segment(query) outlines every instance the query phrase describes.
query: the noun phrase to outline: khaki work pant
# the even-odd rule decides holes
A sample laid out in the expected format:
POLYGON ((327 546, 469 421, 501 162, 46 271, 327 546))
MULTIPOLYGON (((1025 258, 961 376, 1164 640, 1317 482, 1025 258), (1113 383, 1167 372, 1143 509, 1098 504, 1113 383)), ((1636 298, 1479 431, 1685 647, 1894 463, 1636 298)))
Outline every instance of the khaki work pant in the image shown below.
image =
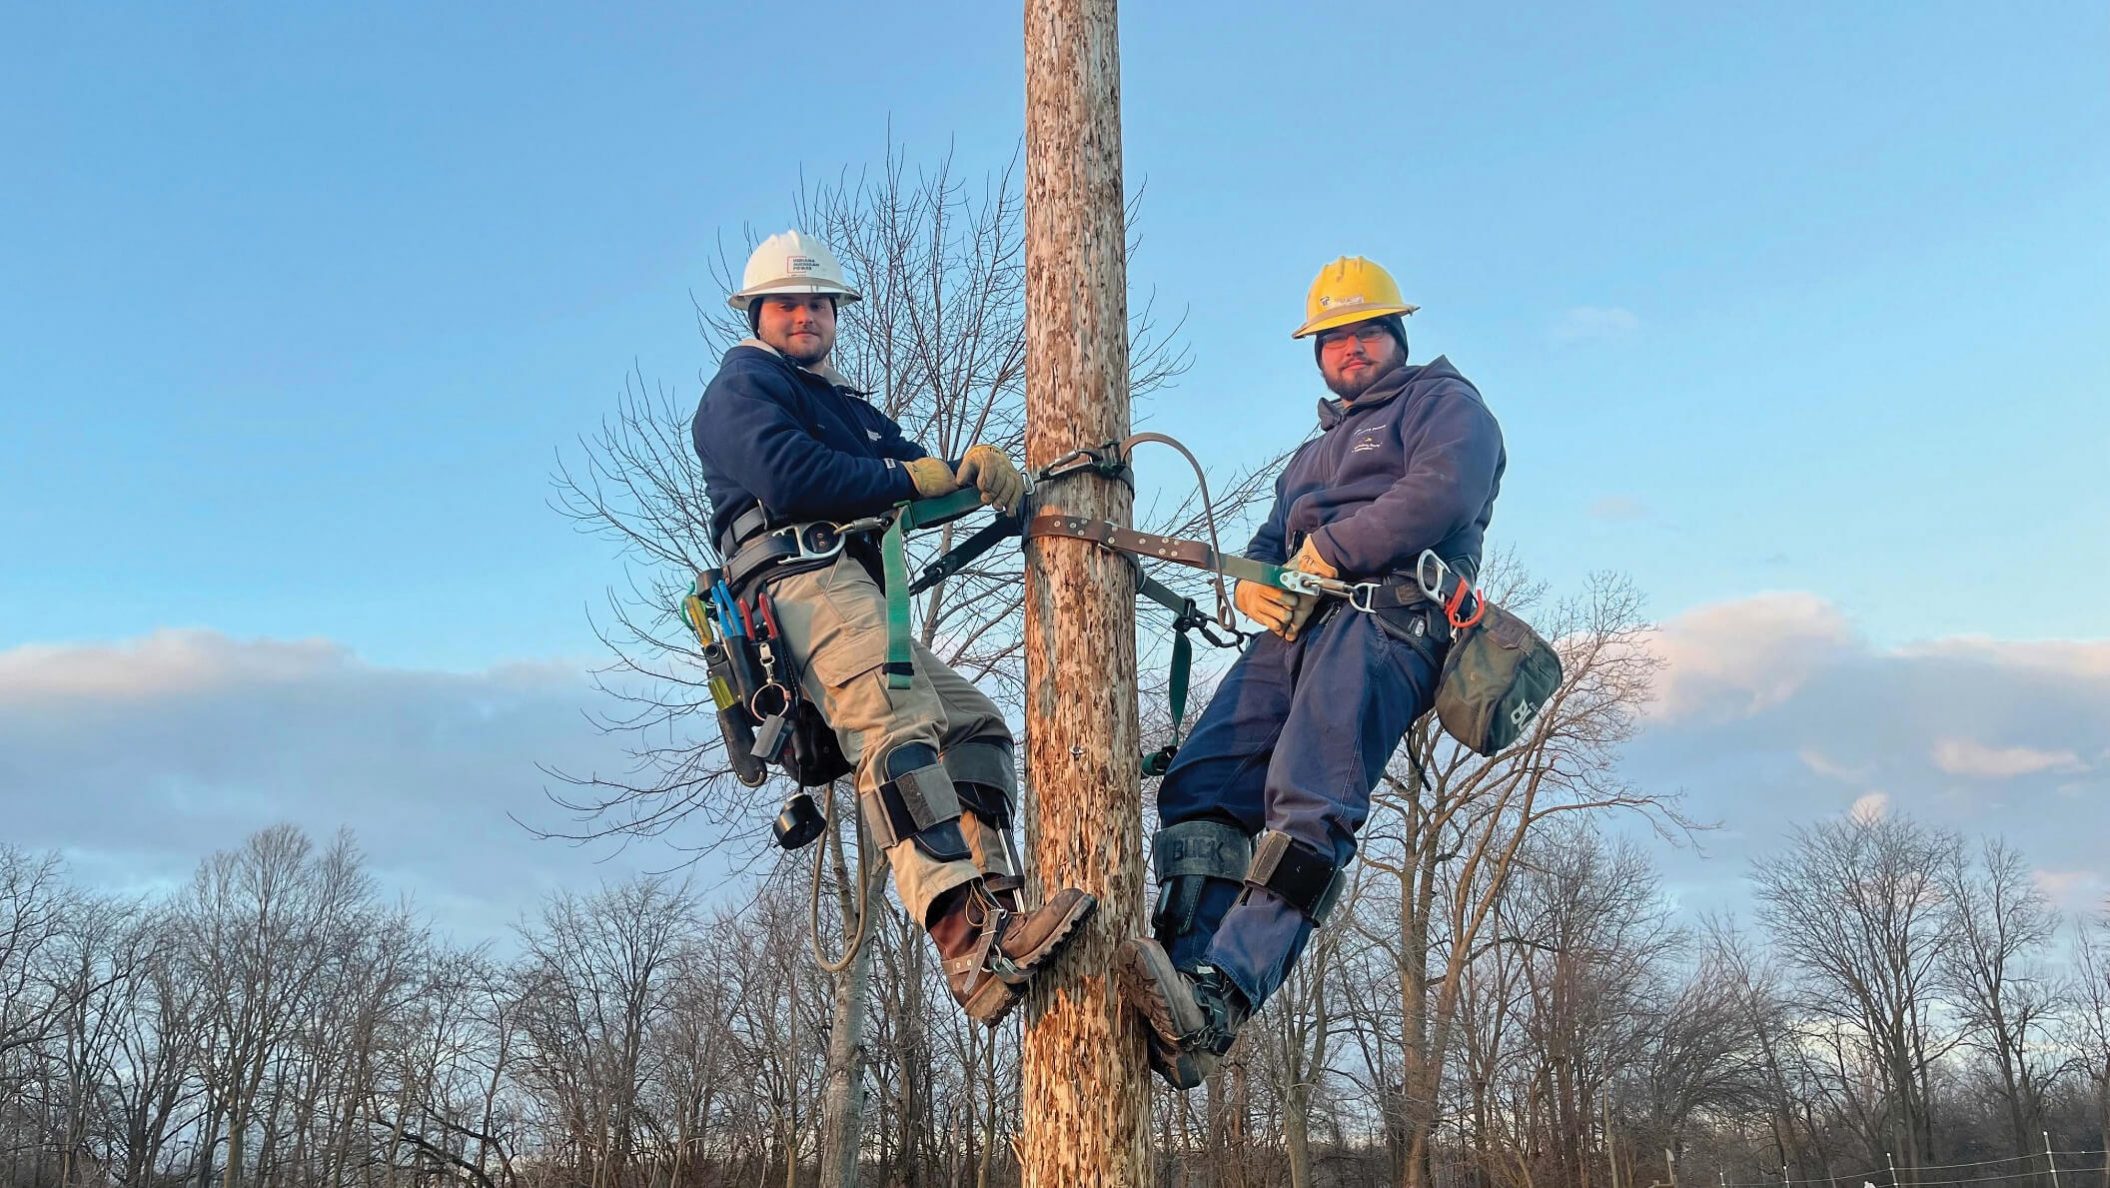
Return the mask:
MULTIPOLYGON (((1015 750, 1011 733, 998 707, 971 683, 953 671, 919 641, 912 641, 914 676, 908 689, 890 689, 883 669, 889 644, 884 594, 859 561, 845 555, 829 568, 786 576, 768 584, 778 623, 799 672, 803 691, 834 730, 854 771, 861 802, 879 786, 885 756, 897 747, 921 742, 936 751, 953 783, 972 782, 1001 790, 1007 803, 1016 805, 1015 750)), ((981 875, 1015 875, 1006 840, 994 825, 965 808, 960 824, 972 858, 947 862, 931 858, 905 838, 886 850, 896 892, 912 919, 927 925, 929 905, 940 895, 981 875)))

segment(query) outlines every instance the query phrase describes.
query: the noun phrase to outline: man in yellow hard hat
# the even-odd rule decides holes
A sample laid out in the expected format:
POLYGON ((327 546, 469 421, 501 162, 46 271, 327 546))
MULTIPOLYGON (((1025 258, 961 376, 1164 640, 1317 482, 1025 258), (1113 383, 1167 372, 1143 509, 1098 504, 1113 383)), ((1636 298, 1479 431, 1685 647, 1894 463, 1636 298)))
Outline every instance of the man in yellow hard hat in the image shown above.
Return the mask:
POLYGON ((1410 725, 1430 709, 1451 629, 1444 610, 1420 597, 1412 575, 1426 550, 1468 579, 1476 572, 1506 460, 1499 427, 1475 388, 1444 358, 1411 365, 1404 319, 1415 311, 1386 270, 1361 257, 1341 257, 1324 268, 1309 289, 1304 320, 1292 337, 1314 339, 1317 365, 1332 398, 1319 401, 1320 436, 1298 448, 1278 480, 1272 512, 1245 553, 1327 578, 1376 583, 1370 610, 1244 581, 1235 592, 1240 610, 1266 628, 1229 671, 1157 790, 1161 825, 1151 848, 1159 895, 1152 918, 1154 937, 1126 940, 1119 955, 1123 995, 1146 1021, 1153 1067, 1176 1088, 1197 1086, 1229 1047, 1242 1023, 1278 988, 1338 893, 1374 788, 1410 725))
POLYGON ((892 688, 882 568, 871 532, 837 532, 837 525, 883 513, 899 502, 976 486, 985 502, 1010 510, 1022 500, 1026 482, 1001 448, 976 443, 956 463, 930 456, 829 364, 840 306, 862 299, 825 244, 789 230, 758 246, 729 305, 746 313, 754 335, 729 350, 702 396, 691 430, 712 510, 711 528, 741 613, 770 604, 756 619, 779 631, 804 695, 825 719, 855 771, 863 828, 884 847, 904 909, 932 935, 954 995, 969 1015, 993 1025, 1017 1003, 1029 981, 1069 943, 1095 908, 1093 897, 1075 889, 1056 889, 1039 909, 1026 910, 1012 830, 1017 785, 1013 738, 998 706, 916 641, 908 688, 892 688))

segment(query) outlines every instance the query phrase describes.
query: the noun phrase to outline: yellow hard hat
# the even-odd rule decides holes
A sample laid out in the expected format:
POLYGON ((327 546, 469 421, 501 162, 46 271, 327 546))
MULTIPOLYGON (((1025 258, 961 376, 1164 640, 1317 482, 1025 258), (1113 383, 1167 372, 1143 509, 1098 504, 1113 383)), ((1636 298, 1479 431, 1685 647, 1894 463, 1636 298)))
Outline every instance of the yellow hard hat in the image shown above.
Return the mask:
POLYGON ((1302 338, 1333 328, 1388 315, 1410 315, 1419 307, 1404 301, 1397 283, 1384 268, 1360 256, 1342 256, 1324 267, 1308 291, 1306 322, 1293 333, 1292 338, 1302 338))

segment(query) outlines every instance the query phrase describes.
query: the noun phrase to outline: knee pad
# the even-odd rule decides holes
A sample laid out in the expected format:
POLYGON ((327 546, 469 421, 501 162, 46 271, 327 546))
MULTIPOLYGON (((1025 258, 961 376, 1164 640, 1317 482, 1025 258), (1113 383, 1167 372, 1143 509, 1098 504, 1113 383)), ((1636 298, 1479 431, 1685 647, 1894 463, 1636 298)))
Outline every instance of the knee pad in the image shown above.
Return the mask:
POLYGON ((1152 840, 1152 865, 1160 888, 1151 924, 1161 940, 1183 934, 1193 928, 1206 883, 1212 880, 1236 884, 1245 878, 1252 863, 1253 843, 1242 829, 1218 820, 1196 819, 1162 827, 1152 840))
POLYGON ((1266 889, 1303 913, 1316 925, 1322 925, 1339 894, 1343 880, 1331 856, 1286 833, 1270 830, 1262 834, 1253 854, 1251 869, 1244 874, 1248 897, 1254 887, 1266 889))
POLYGON ((866 826, 883 848, 890 848, 904 840, 913 841, 921 852, 938 861, 965 860, 971 855, 959 822, 962 807, 959 795, 932 747, 917 742, 898 747, 877 760, 879 783, 875 791, 860 798, 866 826))

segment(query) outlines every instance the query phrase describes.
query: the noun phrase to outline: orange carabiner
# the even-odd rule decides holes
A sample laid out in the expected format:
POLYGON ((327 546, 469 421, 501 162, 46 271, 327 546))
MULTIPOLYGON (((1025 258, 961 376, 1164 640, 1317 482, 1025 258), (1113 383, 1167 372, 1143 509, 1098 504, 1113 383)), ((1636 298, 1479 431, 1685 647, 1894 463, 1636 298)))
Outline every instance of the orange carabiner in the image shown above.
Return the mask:
POLYGON ((1477 624, 1485 614, 1486 600, 1480 593, 1461 580, 1445 605, 1446 619, 1455 630, 1465 630, 1477 624), (1471 617, 1460 620, 1459 611, 1469 594, 1473 600, 1474 608, 1471 617))

